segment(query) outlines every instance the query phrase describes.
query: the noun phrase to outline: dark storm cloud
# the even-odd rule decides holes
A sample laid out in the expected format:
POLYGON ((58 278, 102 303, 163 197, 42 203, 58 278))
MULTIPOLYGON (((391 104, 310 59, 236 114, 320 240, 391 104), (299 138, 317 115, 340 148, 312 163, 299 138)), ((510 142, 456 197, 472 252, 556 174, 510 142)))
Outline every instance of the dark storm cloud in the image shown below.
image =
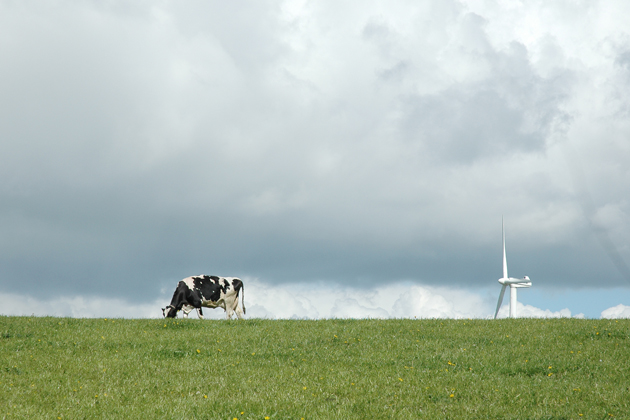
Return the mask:
MULTIPOLYGON (((484 285, 500 275, 500 217, 507 214, 513 269, 553 284, 588 284, 599 271, 611 285, 619 280, 601 261, 589 259, 598 249, 579 208, 556 146, 570 138, 587 157, 593 136, 571 119, 596 114, 587 104, 590 69, 559 60, 553 71, 535 64, 542 47, 505 32, 502 19, 459 3, 435 1, 414 9, 402 4, 390 9, 321 3, 250 2, 245 6, 222 2, 73 4, 61 2, 43 9, 38 3, 2 4, 0 16, 0 177, 0 290, 13 293, 25 283, 29 292, 43 296, 72 293, 117 296, 142 293, 150 300, 180 277, 200 273, 249 276, 280 283, 325 280, 358 286, 401 280, 440 284, 484 285)), ((609 200, 594 196, 596 212, 605 224, 626 207, 622 203, 602 212, 609 200)), ((590 162, 598 185, 606 184, 600 158, 590 162)), ((623 53, 606 65, 625 70, 623 53)), ((552 51, 564 50, 560 34, 552 51)), ((618 124, 617 136, 627 132, 618 124)))

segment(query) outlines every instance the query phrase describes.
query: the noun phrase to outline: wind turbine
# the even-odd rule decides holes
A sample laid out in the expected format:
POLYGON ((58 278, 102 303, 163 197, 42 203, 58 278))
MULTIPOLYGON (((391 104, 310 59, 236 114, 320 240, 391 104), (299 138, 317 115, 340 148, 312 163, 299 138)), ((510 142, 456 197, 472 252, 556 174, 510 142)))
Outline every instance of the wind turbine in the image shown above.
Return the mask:
POLYGON ((510 318, 516 318, 517 288, 522 288, 531 287, 531 282, 528 276, 526 276, 520 279, 512 278, 508 277, 507 261, 506 257, 504 224, 502 219, 503 252, 503 277, 498 280, 502 285, 494 317, 496 319, 499 310, 501 306, 506 287, 509 285, 510 289, 510 318))

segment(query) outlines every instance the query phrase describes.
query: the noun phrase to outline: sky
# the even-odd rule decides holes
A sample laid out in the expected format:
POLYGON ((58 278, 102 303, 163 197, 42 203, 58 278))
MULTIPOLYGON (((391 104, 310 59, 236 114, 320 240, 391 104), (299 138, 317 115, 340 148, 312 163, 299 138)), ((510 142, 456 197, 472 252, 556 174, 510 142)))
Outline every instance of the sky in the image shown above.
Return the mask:
MULTIPOLYGON (((509 275, 531 277, 532 289, 519 289, 519 315, 528 316, 630 317, 630 30, 627 25, 630 3, 623 1, 566 0, 538 1, 477 0, 367 1, 20 1, 0 1, 0 315, 159 317, 181 278, 202 273, 243 278, 249 316, 270 318, 403 317, 485 318, 494 314, 502 272, 501 224, 504 219, 509 275)), ((498 315, 507 316, 507 299, 498 315)), ((206 310, 220 319, 222 310, 206 310)))

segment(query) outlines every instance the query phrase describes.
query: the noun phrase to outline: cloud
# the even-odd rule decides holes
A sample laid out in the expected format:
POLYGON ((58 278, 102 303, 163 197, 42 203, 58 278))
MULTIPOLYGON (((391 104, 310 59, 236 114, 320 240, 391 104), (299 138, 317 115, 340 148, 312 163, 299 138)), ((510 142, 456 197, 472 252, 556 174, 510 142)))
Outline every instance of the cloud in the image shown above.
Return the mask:
POLYGON ((619 305, 609 308, 601 312, 601 318, 613 319, 630 318, 630 306, 626 306, 620 303, 619 305))
POLYGON ((473 292, 464 290, 452 290, 401 283, 385 284, 367 289, 322 282, 306 284, 271 285, 254 279, 247 280, 248 296, 247 300, 253 303, 247 313, 253 317, 285 318, 450 318, 484 317, 483 308, 488 309, 487 302, 473 292), (255 290, 250 294, 251 289, 255 290))
POLYGON ((160 297, 159 290, 190 274, 208 273, 258 278, 269 284, 335 283, 343 296, 337 304, 317 306, 306 296, 279 310, 257 302, 251 310, 274 317, 383 316, 478 316, 462 299, 447 299, 447 287, 481 287, 500 275, 500 217, 505 214, 510 272, 528 274, 537 286, 614 287, 625 280, 602 254, 610 252, 619 268, 630 259, 627 189, 629 82, 628 41, 623 2, 594 3, 584 8, 534 2, 521 5, 433 0, 421 3, 305 2, 252 1, 244 5, 198 2, 121 5, 62 2, 47 6, 24 2, 0 4, 0 114, 0 293, 12 295, 26 288, 35 300, 61 302, 65 296, 97 296, 117 302, 141 295, 145 306, 160 297), (382 283, 405 283, 428 285, 385 305, 369 297, 382 283), (592 210, 584 211, 581 190, 592 191, 592 210), (609 233, 602 249, 593 222, 609 233), (584 178, 576 180, 566 162, 581 169, 584 178))
MULTIPOLYGON (((494 297, 470 289, 452 288, 441 288, 405 283, 386 284, 368 289, 321 282, 310 284, 299 283, 280 285, 268 284, 252 278, 245 280, 245 296, 246 318, 283 319, 329 319, 333 318, 374 319, 404 318, 419 319, 429 318, 458 319, 474 318, 491 319, 493 315, 494 297)), ((160 298, 148 303, 133 303, 125 300, 90 296, 75 296, 43 300, 16 294, 0 294, 0 306, 3 315, 16 315, 55 316, 85 318, 99 317, 116 318, 161 318, 161 309, 170 301, 170 290, 164 289, 160 298)), ((544 310, 518 302, 517 312, 520 318, 559 318, 573 316, 568 308, 557 311, 544 310)), ((630 307, 619 306, 603 311, 602 317, 627 317, 630 307)), ((206 319, 225 319, 225 312, 219 308, 214 310, 205 308, 203 313, 206 319)), ((498 318, 507 318, 509 311, 508 305, 504 305, 499 312, 498 318)), ((574 317, 583 318, 581 313, 574 317)), ((190 316, 195 319, 195 311, 190 316)))
POLYGON ((101 317, 116 318, 154 318, 163 317, 160 308, 165 306, 163 299, 148 303, 134 303, 120 299, 111 299, 93 296, 73 296, 63 297, 46 300, 18 294, 0 293, 1 314, 9 316, 48 316, 82 318, 97 318, 101 317))
MULTIPOLYGON (((569 318, 573 316, 568 308, 565 308, 559 311, 552 311, 546 308, 545 310, 529 305, 522 304, 521 302, 517 302, 517 316, 520 318, 569 318)), ((504 305, 499 311, 496 318, 505 318, 509 317, 509 306, 504 305)), ((584 314, 578 314, 572 317, 578 318, 584 318, 584 314)))

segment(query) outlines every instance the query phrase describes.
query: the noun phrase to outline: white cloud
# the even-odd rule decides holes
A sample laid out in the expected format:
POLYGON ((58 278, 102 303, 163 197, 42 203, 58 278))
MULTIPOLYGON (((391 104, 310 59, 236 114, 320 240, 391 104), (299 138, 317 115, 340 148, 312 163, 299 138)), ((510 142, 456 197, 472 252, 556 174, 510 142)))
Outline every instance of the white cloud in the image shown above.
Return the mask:
POLYGON ((491 309, 489 304, 480 296, 471 291, 421 286, 401 283, 389 284, 368 289, 345 286, 329 283, 298 284, 273 286, 254 279, 248 279, 246 300, 249 304, 248 315, 253 317, 274 318, 426 318, 475 318, 486 317, 491 309))
MULTIPOLYGON (((491 318, 494 310, 494 298, 473 290, 441 287, 434 287, 405 283, 395 283, 367 289, 322 282, 306 284, 302 283, 274 285, 254 279, 245 279, 245 294, 246 318, 285 319, 374 318, 380 319, 395 318, 491 318)), ((2 315, 15 315, 55 316, 83 318, 99 317, 118 318, 158 318, 162 317, 161 308, 167 305, 170 299, 170 290, 163 290, 160 298, 148 303, 133 303, 125 300, 86 296, 61 297, 50 300, 45 300, 14 294, 0 294, 0 307, 2 315)), ((551 318, 572 317, 571 310, 565 309, 554 312, 519 303, 517 310, 520 318, 551 318)), ((619 306, 603 311, 602 317, 630 317, 630 307, 619 306)), ((224 310, 204 308, 204 317, 208 319, 225 319, 224 310)), ((503 305, 497 318, 506 318, 509 312, 509 305, 503 305)), ((190 316, 196 318, 194 311, 190 316)), ((575 317, 584 317, 581 313, 575 317)))
POLYGON ((392 315, 403 318, 411 317, 424 318, 474 318, 485 317, 490 307, 479 295, 469 291, 440 289, 418 286, 412 286, 407 290, 402 290, 392 309, 392 315))
MULTIPOLYGON (((525 305, 520 302, 517 302, 517 316, 520 318, 568 318, 572 317, 571 311, 567 308, 555 312, 548 309, 544 310, 530 305, 525 305)), ((509 305, 503 305, 499 311, 497 318, 507 318, 509 314, 509 305)), ((573 316, 577 318, 584 318, 583 313, 573 316)))
POLYGON ((162 316, 160 308, 165 306, 164 300, 155 301, 151 303, 134 303, 119 299, 113 299, 90 296, 83 296, 61 297, 49 300, 44 300, 11 293, 1 293, 0 300, 1 314, 9 316, 49 316, 83 318, 105 317, 114 318, 157 318, 162 316))
POLYGON ((620 318, 630 318, 630 306, 626 306, 620 303, 619 305, 609 308, 601 312, 601 318, 613 319, 620 318))

